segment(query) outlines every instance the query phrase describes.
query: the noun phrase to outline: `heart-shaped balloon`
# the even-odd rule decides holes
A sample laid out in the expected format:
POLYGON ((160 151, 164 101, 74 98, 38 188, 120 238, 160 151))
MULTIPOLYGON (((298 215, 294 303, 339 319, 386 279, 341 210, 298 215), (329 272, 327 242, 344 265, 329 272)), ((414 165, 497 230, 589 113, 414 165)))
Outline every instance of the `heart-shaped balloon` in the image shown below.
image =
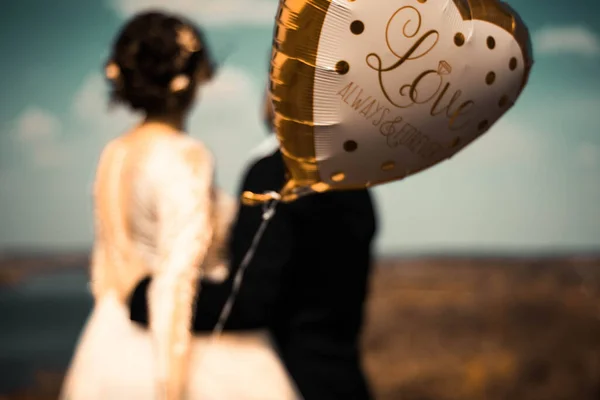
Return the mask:
MULTIPOLYGON (((515 102, 526 84, 533 61, 528 30, 517 14, 504 3, 496 0, 282 0, 277 14, 272 53, 270 80, 270 95, 274 112, 274 125, 289 174, 288 184, 280 192, 283 201, 292 201, 304 194, 332 190, 362 188, 405 178, 451 157, 489 129, 515 102)), ((244 193, 246 203, 267 201, 273 196, 244 193)))

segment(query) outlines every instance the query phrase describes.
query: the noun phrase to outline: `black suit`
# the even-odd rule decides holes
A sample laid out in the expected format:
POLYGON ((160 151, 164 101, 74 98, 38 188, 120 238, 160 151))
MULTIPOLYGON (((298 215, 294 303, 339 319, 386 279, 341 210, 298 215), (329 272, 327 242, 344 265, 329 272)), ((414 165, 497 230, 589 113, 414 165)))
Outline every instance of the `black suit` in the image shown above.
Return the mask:
MULTIPOLYGON (((363 400, 371 398, 362 371, 359 354, 359 339, 371 261, 371 244, 376 230, 374 211, 368 190, 333 192, 308 196, 289 204, 280 204, 263 237, 254 258, 245 275, 244 281, 225 330, 270 329, 286 366, 306 400, 363 400)), ((285 168, 280 152, 276 153, 253 164, 245 177, 242 189, 260 193, 281 188, 284 183, 285 168)), ((224 284, 203 283, 198 302, 194 327, 196 331, 210 331, 214 326, 221 308, 231 288, 231 278, 224 284)), ((262 207, 242 207, 233 230, 230 246, 233 266, 239 265, 261 221, 262 207)), ((147 322, 145 290, 148 280, 139 285, 132 297, 132 319, 143 323, 147 322)))

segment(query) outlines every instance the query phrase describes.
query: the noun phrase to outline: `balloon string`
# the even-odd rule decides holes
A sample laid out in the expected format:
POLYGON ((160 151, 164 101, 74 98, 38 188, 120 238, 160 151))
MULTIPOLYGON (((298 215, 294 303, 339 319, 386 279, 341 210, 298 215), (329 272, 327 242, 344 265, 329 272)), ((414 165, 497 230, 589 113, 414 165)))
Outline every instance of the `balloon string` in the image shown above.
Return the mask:
POLYGON ((282 197, 276 192, 266 192, 274 199, 270 202, 263 204, 263 208, 262 221, 257 231, 254 236, 250 246, 245 255, 235 275, 231 292, 226 302, 221 311, 218 321, 213 330, 211 337, 212 341, 218 338, 221 334, 226 324, 242 284, 244 274, 253 258, 262 237, 270 221, 275 214, 276 208, 282 197))

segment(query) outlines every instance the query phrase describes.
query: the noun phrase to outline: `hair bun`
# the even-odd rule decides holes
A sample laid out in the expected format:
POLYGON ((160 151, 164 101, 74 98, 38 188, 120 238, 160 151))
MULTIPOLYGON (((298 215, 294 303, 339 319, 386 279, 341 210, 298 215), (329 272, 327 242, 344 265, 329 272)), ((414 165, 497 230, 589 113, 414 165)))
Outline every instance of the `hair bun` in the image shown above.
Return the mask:
POLYGON ((113 99, 130 104, 132 108, 150 112, 165 112, 169 109, 187 106, 191 99, 201 70, 210 70, 213 64, 203 42, 201 31, 192 25, 177 17, 157 12, 152 12, 138 15, 128 22, 119 35, 113 47, 112 61, 120 70, 119 81, 113 85, 113 99), (186 79, 187 85, 181 84, 186 79))
POLYGON ((171 78, 179 73, 181 68, 177 68, 173 60, 177 58, 178 54, 178 45, 172 38, 167 35, 154 34, 143 38, 139 43, 139 48, 135 58, 135 63, 138 71, 150 80, 167 85, 171 78))

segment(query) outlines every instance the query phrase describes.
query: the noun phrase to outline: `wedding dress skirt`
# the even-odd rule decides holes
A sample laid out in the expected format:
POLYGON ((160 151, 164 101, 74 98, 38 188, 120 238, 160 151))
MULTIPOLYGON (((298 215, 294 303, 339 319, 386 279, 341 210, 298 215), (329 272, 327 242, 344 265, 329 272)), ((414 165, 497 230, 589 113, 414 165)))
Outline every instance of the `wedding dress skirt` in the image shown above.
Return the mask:
MULTIPOLYGON (((129 318, 129 309, 110 291, 97 303, 84 328, 64 384, 60 400, 152 400, 156 398, 156 386, 152 343, 148 331, 132 323, 129 318)), ((192 337, 186 400, 296 400, 301 399, 276 353, 267 332, 225 333, 211 344, 209 335, 192 337)))

